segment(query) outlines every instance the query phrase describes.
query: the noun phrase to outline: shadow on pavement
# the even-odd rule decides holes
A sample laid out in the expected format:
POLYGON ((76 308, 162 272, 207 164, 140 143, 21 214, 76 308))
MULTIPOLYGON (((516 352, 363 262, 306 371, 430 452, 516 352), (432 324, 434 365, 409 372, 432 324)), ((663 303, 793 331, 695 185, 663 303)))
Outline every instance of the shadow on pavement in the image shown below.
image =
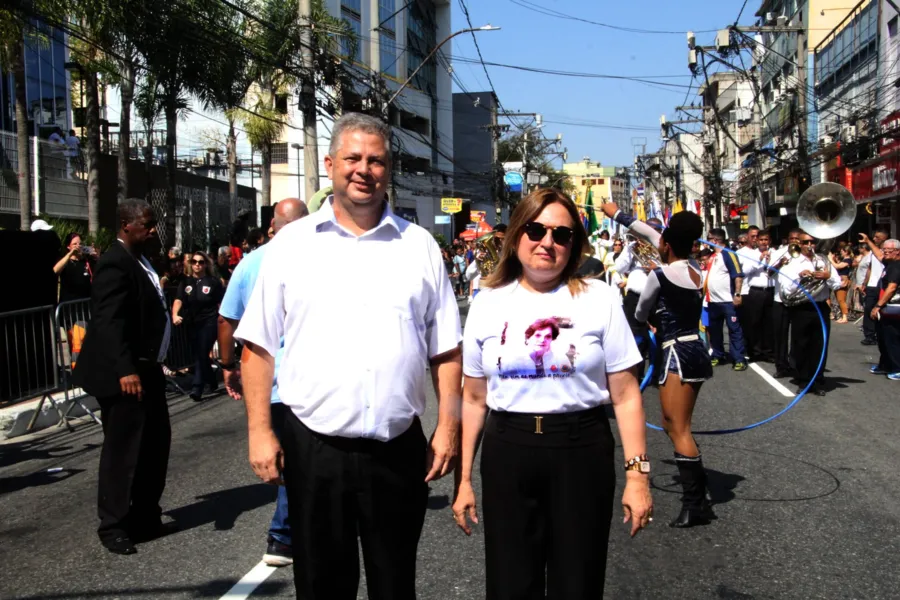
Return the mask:
POLYGON ((64 468, 58 471, 50 472, 46 470, 39 471, 28 475, 4 478, 0 478, 0 495, 11 493, 27 488, 36 487, 60 482, 65 480, 84 471, 86 469, 64 468))
MULTIPOLYGON (((39 594, 28 596, 19 596, 16 600, 61 600, 65 599, 111 597, 115 598, 132 597, 159 598, 166 594, 176 594, 188 592, 192 592, 192 597, 211 598, 219 598, 229 591, 235 584, 235 580, 217 579, 199 585, 163 586, 149 588, 94 589, 79 591, 70 591, 61 593, 39 594)), ((282 581, 267 581, 254 590, 254 596, 269 596, 280 594, 290 583, 282 581)))
POLYGON ((450 503, 450 499, 448 495, 440 495, 436 496, 429 496, 427 502, 427 510, 440 510, 449 507, 450 503))
POLYGON ((181 532, 213 522, 215 530, 227 530, 232 529, 238 517, 244 513, 274 502, 276 498, 277 487, 261 483, 214 492, 197 497, 198 502, 163 512, 176 522, 181 532))
MULTIPOLYGON (((708 490, 713 504, 724 504, 736 498, 735 490, 741 482, 747 480, 743 475, 726 473, 707 467, 705 469, 708 479, 708 490)), ((672 474, 671 485, 662 485, 656 481, 655 476, 651 483, 651 487, 656 490, 671 493, 681 493, 680 480, 677 474, 672 474)), ((661 463, 674 467, 676 466, 675 460, 665 458, 661 463)))

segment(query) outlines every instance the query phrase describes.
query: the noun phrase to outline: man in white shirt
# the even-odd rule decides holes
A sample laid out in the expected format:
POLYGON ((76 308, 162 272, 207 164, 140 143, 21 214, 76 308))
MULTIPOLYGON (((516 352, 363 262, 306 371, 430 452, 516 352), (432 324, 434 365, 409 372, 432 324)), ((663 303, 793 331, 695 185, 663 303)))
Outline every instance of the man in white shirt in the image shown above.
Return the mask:
POLYGON ((742 294, 743 274, 740 261, 735 253, 718 249, 725 246, 725 232, 721 229, 711 229, 708 235, 709 241, 718 246, 710 259, 704 286, 705 301, 707 306, 709 323, 707 331, 712 352, 712 364, 716 366, 725 363, 723 325, 727 326, 729 333, 729 354, 735 371, 743 371, 747 369, 743 332, 736 310, 742 305, 742 294))
POLYGON ((772 309, 774 294, 773 283, 769 277, 768 270, 773 253, 770 249, 770 235, 768 231, 760 231, 751 237, 756 248, 748 248, 737 253, 743 257, 742 266, 745 276, 743 286, 742 329, 745 336, 745 346, 751 361, 772 360, 772 309))
POLYGON ((805 389, 809 383, 813 382, 809 391, 820 396, 825 396, 824 375, 827 363, 827 346, 831 327, 830 312, 827 302, 832 292, 840 287, 841 282, 836 270, 831 267, 827 258, 815 254, 815 238, 802 231, 799 235, 801 256, 792 260, 780 270, 784 276, 782 284, 782 298, 788 298, 796 292, 800 279, 810 276, 817 281, 827 281, 827 285, 821 290, 812 295, 812 302, 804 296, 798 304, 787 307, 791 325, 791 346, 800 390, 805 389), (823 322, 826 335, 823 339, 823 322), (817 371, 821 359, 821 369, 817 371), (822 360, 823 349, 826 354, 822 360))
MULTIPOLYGON (((790 341, 790 315, 784 306, 781 297, 782 286, 787 283, 787 279, 774 270, 770 270, 769 276, 773 286, 773 298, 772 313, 773 333, 772 344, 776 371, 773 377, 778 378, 788 377, 792 373, 792 368, 789 349, 790 341)), ((787 243, 783 243, 778 249, 773 252, 770 261, 774 269, 783 269, 792 259, 789 252, 791 246, 799 243, 799 237, 802 232, 798 227, 789 231, 787 243)))
POLYGON ((325 165, 335 192, 311 217, 289 224, 272 240, 249 303, 234 337, 246 342, 241 364, 248 415, 250 462, 258 476, 266 482, 279 482, 283 470, 293 531, 294 573, 298 599, 356 599, 359 578, 358 537, 362 544, 370 599, 414 599, 417 546, 424 519, 429 481, 447 474, 457 453, 461 404, 461 333, 458 306, 437 244, 427 231, 394 215, 384 198, 390 178, 390 129, 380 120, 350 112, 335 122, 325 165), (283 430, 283 450, 272 430, 269 407, 275 355, 284 337, 284 352, 278 375, 279 396, 288 409, 283 430), (418 418, 425 411, 425 378, 429 363, 439 405, 438 425, 428 444, 418 418), (398 276, 386 287, 383 281, 383 264, 395 265, 398 276), (328 260, 297 260, 305 256, 326 256, 328 260))
POLYGON ((880 292, 879 283, 884 272, 882 244, 890 237, 888 229, 884 227, 876 227, 871 238, 865 234, 859 234, 860 242, 867 245, 870 251, 870 260, 867 278, 864 284, 865 292, 865 299, 863 324, 864 338, 861 342, 862 345, 877 345, 875 323, 871 318, 871 312, 878 300, 880 292))

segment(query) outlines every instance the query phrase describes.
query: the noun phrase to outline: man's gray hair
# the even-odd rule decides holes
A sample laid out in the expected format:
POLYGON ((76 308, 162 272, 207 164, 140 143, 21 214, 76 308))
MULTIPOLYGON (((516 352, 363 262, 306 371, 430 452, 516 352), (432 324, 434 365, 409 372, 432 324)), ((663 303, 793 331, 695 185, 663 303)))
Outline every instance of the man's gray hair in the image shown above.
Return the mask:
POLYGON ((119 227, 123 224, 131 224, 135 223, 148 211, 152 212, 152 208, 150 204, 144 200, 139 198, 128 198, 121 202, 116 209, 116 216, 119 227))
POLYGON ((885 245, 890 244, 892 248, 896 249, 900 249, 900 240, 891 238, 893 239, 884 240, 886 241, 882 243, 882 248, 883 250, 885 245))
POLYGON ((218 256, 230 256, 231 251, 229 246, 222 246, 218 248, 218 256))
POLYGON ((331 134, 331 140, 329 148, 329 155, 334 157, 340 148, 342 134, 351 131, 361 131, 365 133, 381 136, 384 139, 386 152, 390 155, 391 132, 389 125, 374 117, 364 114, 351 112, 344 115, 335 121, 331 134))

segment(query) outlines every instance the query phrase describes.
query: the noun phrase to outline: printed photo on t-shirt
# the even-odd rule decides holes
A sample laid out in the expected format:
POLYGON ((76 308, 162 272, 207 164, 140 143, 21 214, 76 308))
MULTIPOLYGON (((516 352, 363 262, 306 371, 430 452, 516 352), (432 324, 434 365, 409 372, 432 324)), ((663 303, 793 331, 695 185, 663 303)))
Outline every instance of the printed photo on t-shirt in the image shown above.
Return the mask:
POLYGON ((498 372, 501 379, 534 379, 571 377, 576 371, 578 354, 572 319, 564 317, 548 317, 526 322, 504 322, 500 340, 500 350, 498 360, 498 372))

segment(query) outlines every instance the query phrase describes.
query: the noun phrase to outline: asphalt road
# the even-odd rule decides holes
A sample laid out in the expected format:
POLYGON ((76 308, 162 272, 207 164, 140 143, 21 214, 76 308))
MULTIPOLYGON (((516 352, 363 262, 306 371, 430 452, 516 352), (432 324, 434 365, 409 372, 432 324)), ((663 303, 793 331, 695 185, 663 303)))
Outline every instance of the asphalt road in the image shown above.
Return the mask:
MULTIPOLYGON (((668 528, 665 522, 676 514, 679 504, 670 447, 662 433, 649 433, 649 449, 655 461, 653 480, 657 519, 652 527, 631 540, 624 525, 613 523, 606 598, 771 599, 897 598, 900 587, 900 510, 895 499, 900 495, 896 466, 899 385, 866 372, 877 350, 860 345, 856 326, 835 326, 828 374, 836 387, 826 396, 805 398, 781 419, 749 432, 700 439, 719 519, 710 526, 681 531, 668 528)), ((220 598, 262 559, 275 490, 257 482, 246 461, 246 427, 242 405, 221 396, 198 405, 184 398, 172 401, 173 443, 164 509, 183 529, 175 535, 139 546, 139 554, 125 557, 109 555, 97 542, 95 500, 100 428, 86 423, 71 434, 57 430, 0 446, 0 598, 38 599, 81 598, 220 598)), ((479 528, 470 539, 456 529, 449 510, 452 483, 449 477, 433 485, 419 553, 418 587, 420 599, 481 598, 484 594, 483 542, 479 528)), ((739 374, 723 366, 703 389, 695 420, 695 429, 729 428, 766 418, 790 402, 752 369, 739 374)), ((252 598, 293 598, 292 571, 278 570, 253 592, 252 598)), ((658 418, 656 391, 651 389, 644 396, 649 418, 658 418)), ((434 427, 434 403, 431 395, 425 425, 434 427)))

